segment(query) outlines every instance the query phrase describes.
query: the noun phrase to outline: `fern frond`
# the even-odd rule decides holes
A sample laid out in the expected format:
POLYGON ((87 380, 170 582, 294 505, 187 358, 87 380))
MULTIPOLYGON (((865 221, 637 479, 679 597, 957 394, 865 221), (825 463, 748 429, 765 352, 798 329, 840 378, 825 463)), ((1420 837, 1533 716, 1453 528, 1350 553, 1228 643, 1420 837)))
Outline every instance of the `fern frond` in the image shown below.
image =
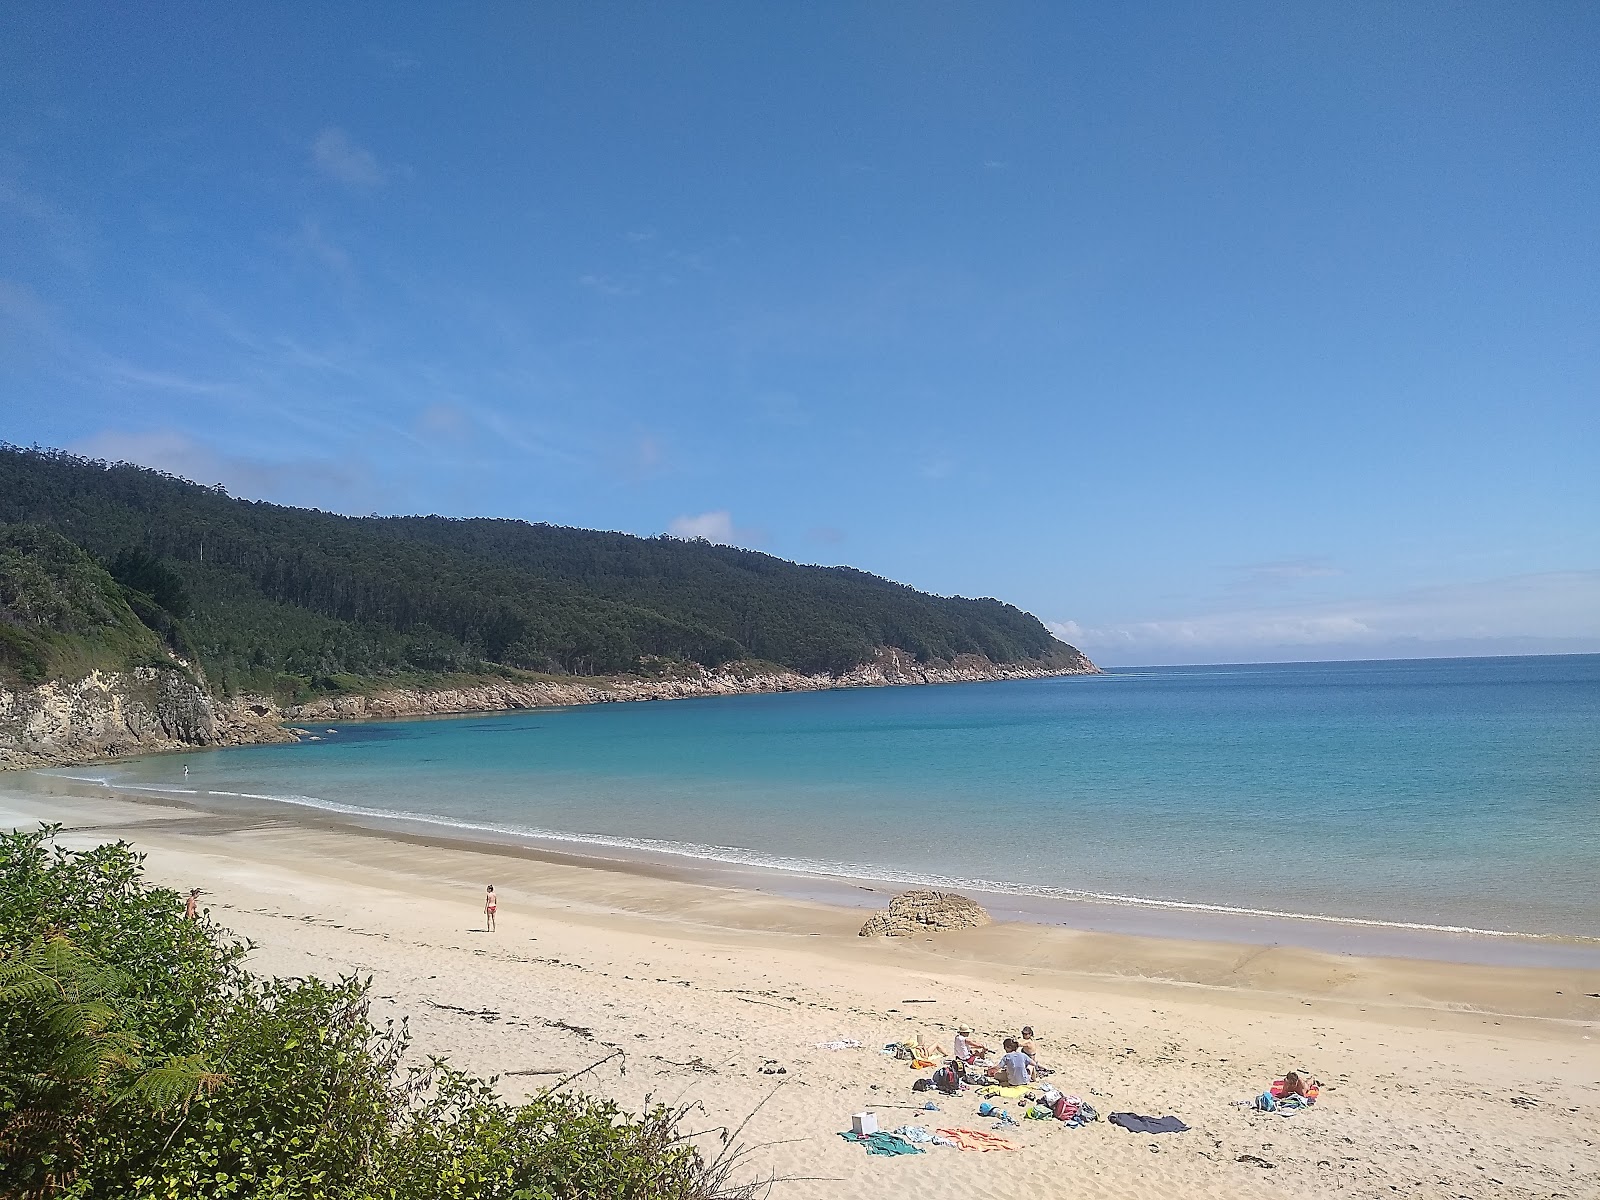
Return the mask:
POLYGON ((191 1101, 202 1094, 213 1094, 227 1082, 227 1076, 214 1070, 198 1055, 172 1056, 158 1066, 145 1071, 134 1080, 125 1095, 143 1102, 152 1108, 161 1111, 176 1107, 186 1108, 191 1101))

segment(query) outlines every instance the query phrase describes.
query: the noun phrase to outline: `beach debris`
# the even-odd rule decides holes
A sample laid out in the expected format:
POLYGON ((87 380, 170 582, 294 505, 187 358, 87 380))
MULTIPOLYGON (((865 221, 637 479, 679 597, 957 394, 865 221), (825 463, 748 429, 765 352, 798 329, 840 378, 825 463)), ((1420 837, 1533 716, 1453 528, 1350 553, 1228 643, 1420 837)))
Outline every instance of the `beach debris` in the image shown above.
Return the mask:
POLYGON ((1255 1155, 1246 1154, 1242 1154, 1237 1157, 1236 1161, 1240 1163, 1254 1164, 1263 1169, 1275 1169, 1276 1164, 1268 1161, 1255 1155))
POLYGON ((816 1043, 816 1048, 830 1051, 862 1048, 862 1041, 851 1039, 837 1039, 835 1040, 816 1043))
POLYGON ((595 1040, 595 1036, 591 1028, 574 1025, 558 1019, 559 1020, 545 1020, 541 1023, 546 1027, 562 1030, 573 1034, 585 1040, 595 1040))
POLYGON ((471 1009, 424 999, 424 1002, 436 1009, 472 1016, 489 1023, 498 1022, 501 1018, 501 1014, 497 1011, 490 1009, 471 1009))
POLYGON ((683 1062, 667 1059, 659 1055, 651 1055, 651 1059, 673 1066, 689 1069, 700 1073, 717 1074, 716 1068, 704 1062, 700 1055, 683 1062))
MULTIPOLYGON (((866 921, 859 931, 859 936, 911 936, 924 932, 976 928, 992 923, 986 910, 970 899, 955 893, 927 890, 912 890, 893 896, 885 912, 875 914, 866 921)), ((903 1001, 903 1003, 916 1003, 929 1001, 903 1001)))

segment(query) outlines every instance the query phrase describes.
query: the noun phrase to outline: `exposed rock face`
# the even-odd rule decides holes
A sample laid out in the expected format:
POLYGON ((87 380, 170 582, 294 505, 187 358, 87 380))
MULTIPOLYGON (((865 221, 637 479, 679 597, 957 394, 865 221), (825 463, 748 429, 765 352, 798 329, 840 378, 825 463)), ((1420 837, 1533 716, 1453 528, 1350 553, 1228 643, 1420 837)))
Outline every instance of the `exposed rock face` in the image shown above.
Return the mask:
POLYGON ((1037 663, 998 665, 980 655, 961 655, 953 662, 918 663, 904 651, 884 647, 873 661, 840 676, 786 672, 757 673, 692 667, 672 678, 617 677, 604 679, 524 683, 508 681, 454 689, 388 689, 368 695, 325 697, 282 709, 281 719, 296 721, 341 720, 510 710, 592 703, 671 699, 696 696, 824 690, 838 688, 1021 679, 1074 674, 1099 674, 1099 669, 1082 655, 1045 664, 1037 663))
POLYGON ((991 923, 991 919, 984 909, 972 900, 958 894, 931 890, 912 890, 897 895, 891 900, 886 912, 875 914, 869 918, 859 931, 859 936, 911 936, 919 933, 979 927, 991 923))
POLYGON ((293 735, 279 726, 268 703, 245 700, 230 703, 215 701, 187 671, 177 667, 141 667, 121 672, 95 672, 77 681, 55 681, 15 692, 0 688, 0 770, 76 763, 211 745, 225 745, 294 740, 293 735))
POLYGON ((716 671, 689 665, 669 677, 625 677, 524 682, 508 680, 457 688, 391 688, 368 694, 321 697, 300 705, 281 706, 270 698, 245 696, 223 701, 211 696, 186 669, 144 667, 125 672, 95 673, 74 682, 58 681, 14 692, 0 688, 0 770, 86 762, 197 747, 296 740, 296 733, 282 723, 381 719, 702 696, 1033 678, 1058 675, 1098 673, 1098 668, 1078 653, 1044 662, 998 665, 980 655, 964 655, 951 662, 920 664, 903 650, 883 648, 874 660, 840 676, 775 671, 761 674, 736 666, 716 671))

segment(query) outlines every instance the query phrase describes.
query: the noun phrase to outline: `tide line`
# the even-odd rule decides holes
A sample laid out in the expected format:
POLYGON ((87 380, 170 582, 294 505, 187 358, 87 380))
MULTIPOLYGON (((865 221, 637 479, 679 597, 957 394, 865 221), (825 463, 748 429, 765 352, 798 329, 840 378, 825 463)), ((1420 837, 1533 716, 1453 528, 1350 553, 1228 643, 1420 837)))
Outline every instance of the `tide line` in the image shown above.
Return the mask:
POLYGON ((1017 883, 913 871, 881 865, 792 858, 739 847, 551 830, 533 827, 477 822, 405 810, 376 809, 297 794, 264 794, 190 788, 140 786, 111 781, 103 777, 48 772, 56 777, 103 786, 111 790, 202 797, 209 796, 263 801, 378 821, 403 821, 469 832, 490 833, 505 837, 665 854, 688 859, 834 879, 904 883, 944 889, 982 891, 1000 895, 1196 913, 1322 923, 1332 925, 1547 942, 1600 945, 1600 937, 1571 934, 1544 934, 1468 926, 1342 916, 1098 892, 1057 886, 1017 883))

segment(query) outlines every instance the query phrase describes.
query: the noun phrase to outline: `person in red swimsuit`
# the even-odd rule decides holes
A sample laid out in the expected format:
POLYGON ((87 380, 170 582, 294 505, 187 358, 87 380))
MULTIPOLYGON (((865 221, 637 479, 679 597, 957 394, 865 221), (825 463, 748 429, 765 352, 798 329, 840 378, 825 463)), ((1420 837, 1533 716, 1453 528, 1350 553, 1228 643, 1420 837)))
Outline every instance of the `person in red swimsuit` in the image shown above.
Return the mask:
POLYGON ((486 931, 494 931, 497 905, 497 897, 494 886, 490 884, 487 888, 485 903, 486 931))

